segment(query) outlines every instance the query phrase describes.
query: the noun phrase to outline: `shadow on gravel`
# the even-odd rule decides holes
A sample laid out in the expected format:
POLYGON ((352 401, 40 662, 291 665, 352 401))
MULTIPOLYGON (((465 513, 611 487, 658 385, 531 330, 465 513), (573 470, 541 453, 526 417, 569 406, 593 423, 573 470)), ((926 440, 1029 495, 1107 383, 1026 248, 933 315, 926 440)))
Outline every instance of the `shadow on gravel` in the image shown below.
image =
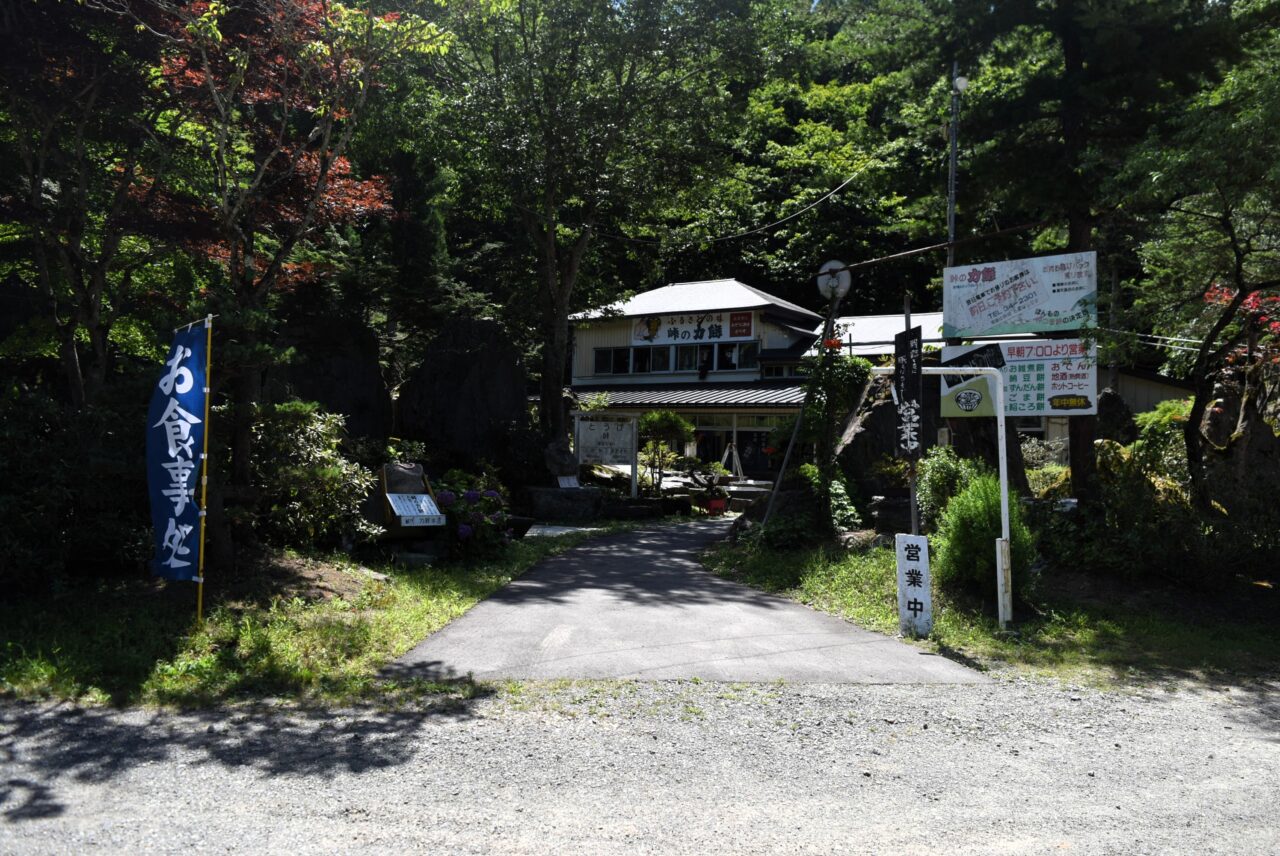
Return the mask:
POLYGON ((397 688, 401 709, 362 707, 342 711, 257 705, 242 708, 176 712, 74 707, 66 704, 9 703, 0 706, 0 818, 9 823, 58 816, 66 809, 57 797, 56 782, 67 777, 79 782, 106 783, 136 768, 178 759, 192 765, 209 764, 254 769, 266 776, 327 777, 339 772, 360 773, 401 765, 416 755, 421 729, 436 721, 470 719, 474 700, 493 694, 493 689, 466 680, 447 685, 423 680, 421 671, 397 688), (449 696, 431 698, 422 694, 449 686, 449 696))
POLYGON ((1233 686, 1230 691, 1234 707, 1228 715, 1229 719, 1265 732, 1269 741, 1280 743, 1280 679, 1273 681, 1263 681, 1233 686))

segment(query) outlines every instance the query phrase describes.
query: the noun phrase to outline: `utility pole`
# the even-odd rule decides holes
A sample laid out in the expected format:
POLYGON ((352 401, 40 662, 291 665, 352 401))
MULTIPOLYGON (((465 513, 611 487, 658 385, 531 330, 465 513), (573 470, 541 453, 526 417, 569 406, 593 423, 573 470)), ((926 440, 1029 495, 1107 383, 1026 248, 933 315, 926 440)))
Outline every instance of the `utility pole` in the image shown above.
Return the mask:
POLYGON ((959 75, 958 68, 958 61, 953 61, 951 97, 951 117, 949 125, 949 160, 947 214, 948 242, 946 267, 953 267, 955 263, 955 243, 956 237, 955 218, 958 150, 958 124, 960 95, 967 88, 968 79, 959 75))

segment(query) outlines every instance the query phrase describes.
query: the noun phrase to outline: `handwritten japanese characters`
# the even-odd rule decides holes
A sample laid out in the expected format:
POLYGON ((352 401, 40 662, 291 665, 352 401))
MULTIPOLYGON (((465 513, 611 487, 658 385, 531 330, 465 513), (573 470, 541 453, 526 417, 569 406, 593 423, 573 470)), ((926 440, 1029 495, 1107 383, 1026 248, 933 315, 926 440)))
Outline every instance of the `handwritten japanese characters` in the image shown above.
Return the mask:
POLYGON ((162 375, 154 389, 147 422, 147 461, 156 552, 151 566, 154 574, 172 579, 196 579, 199 573, 198 562, 200 518, 203 514, 196 501, 196 486, 203 462, 207 331, 203 324, 177 333, 162 375))
POLYGON ((576 450, 580 464, 633 465, 636 445, 635 422, 630 419, 584 417, 579 420, 576 430, 576 450))
POLYGON ((922 328, 918 326, 895 335, 895 357, 894 384, 899 420, 897 447, 900 456, 916 461, 921 456, 923 445, 921 435, 921 421, 923 390, 921 369, 922 349, 922 328))

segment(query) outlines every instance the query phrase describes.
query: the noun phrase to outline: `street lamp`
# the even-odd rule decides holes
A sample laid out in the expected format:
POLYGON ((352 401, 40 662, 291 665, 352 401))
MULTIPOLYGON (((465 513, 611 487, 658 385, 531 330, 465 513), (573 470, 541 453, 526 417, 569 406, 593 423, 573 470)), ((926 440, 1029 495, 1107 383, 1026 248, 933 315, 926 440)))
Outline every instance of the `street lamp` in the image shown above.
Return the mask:
POLYGON ((968 88, 969 80, 958 73, 958 62, 953 62, 951 101, 951 115, 949 139, 950 148, 949 163, 947 223, 948 231, 947 267, 953 267, 955 262, 955 215, 958 137, 958 120, 960 96, 968 88))
POLYGON ((829 301, 830 308, 823 336, 824 340, 832 337, 834 330, 834 321, 840 303, 850 290, 851 284, 851 275, 844 262, 833 260, 823 264, 816 278, 819 293, 829 301))

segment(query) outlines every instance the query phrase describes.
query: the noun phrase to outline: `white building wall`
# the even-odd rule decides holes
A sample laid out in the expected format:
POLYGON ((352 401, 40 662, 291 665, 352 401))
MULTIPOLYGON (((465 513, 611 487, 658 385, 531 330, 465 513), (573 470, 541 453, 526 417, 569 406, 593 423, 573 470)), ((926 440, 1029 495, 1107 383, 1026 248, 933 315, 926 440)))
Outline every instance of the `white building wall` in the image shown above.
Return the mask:
MULTIPOLYGON (((595 350, 601 348, 619 348, 632 346, 631 334, 635 318, 607 320, 590 324, 575 325, 572 367, 572 384, 608 384, 697 383, 700 379, 697 372, 658 372, 638 374, 594 374, 595 350)), ((762 321, 762 313, 758 311, 753 314, 753 328, 761 348, 787 348, 796 341, 797 335, 762 321)), ((720 382, 751 381, 760 379, 759 367, 737 371, 714 371, 708 374, 706 380, 720 382)))

